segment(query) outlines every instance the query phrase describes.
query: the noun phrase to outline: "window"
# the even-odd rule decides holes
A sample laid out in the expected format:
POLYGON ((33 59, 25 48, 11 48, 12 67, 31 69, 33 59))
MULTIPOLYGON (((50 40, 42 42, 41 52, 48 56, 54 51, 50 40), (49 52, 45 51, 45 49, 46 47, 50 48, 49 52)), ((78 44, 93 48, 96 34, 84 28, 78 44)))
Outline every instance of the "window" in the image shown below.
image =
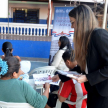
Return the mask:
POLYGON ((39 22, 39 9, 13 9, 13 22, 22 23, 34 23, 38 24, 39 22))

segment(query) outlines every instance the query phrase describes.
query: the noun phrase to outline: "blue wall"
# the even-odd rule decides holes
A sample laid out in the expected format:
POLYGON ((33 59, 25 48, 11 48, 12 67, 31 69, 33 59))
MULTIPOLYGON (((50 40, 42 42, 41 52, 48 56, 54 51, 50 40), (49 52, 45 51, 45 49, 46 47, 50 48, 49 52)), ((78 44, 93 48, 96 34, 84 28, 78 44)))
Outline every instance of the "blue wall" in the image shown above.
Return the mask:
MULTIPOLYGON (((0 18, 0 22, 8 22, 8 18, 0 18)), ((9 18, 9 22, 13 22, 13 18, 9 18)))
MULTIPOLYGON (((43 19, 39 19, 39 24, 47 24, 47 20, 43 19)), ((8 22, 8 18, 0 18, 0 22, 8 22)), ((13 18, 9 18, 9 22, 13 22, 13 18)), ((52 19, 52 23, 53 25, 53 21, 52 19)))
MULTIPOLYGON (((43 41, 34 41, 20 40, 0 40, 0 47, 2 50, 2 44, 6 41, 8 41, 12 43, 13 47, 13 55, 17 55, 21 57, 27 57, 42 58, 49 58, 50 50, 51 42, 43 41)), ((0 49, 0 55, 3 55, 3 53, 0 49)))

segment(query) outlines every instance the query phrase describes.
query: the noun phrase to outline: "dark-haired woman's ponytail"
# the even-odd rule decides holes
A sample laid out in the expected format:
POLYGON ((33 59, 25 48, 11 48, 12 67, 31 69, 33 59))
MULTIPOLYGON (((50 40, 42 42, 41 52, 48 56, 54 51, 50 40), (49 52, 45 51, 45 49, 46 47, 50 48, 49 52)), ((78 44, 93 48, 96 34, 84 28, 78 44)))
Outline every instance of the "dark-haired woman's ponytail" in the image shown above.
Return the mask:
POLYGON ((9 48, 6 48, 5 58, 6 57, 13 56, 9 48))

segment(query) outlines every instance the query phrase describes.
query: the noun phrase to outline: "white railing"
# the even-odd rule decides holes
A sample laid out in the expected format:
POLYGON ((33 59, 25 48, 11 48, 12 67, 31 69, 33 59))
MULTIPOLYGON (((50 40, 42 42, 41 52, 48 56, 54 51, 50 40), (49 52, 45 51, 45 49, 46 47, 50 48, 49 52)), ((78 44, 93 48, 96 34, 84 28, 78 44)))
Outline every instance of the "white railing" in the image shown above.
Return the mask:
MULTIPOLYGON (((26 23, 9 23, 9 26, 8 23, 2 22, 0 22, 1 34, 7 34, 8 32, 8 25, 9 27, 9 34, 14 35, 20 35, 35 36, 47 36, 47 24, 32 24, 28 23, 30 24, 26 23)), ((51 24, 50 29, 53 29, 53 25, 52 26, 51 24)))

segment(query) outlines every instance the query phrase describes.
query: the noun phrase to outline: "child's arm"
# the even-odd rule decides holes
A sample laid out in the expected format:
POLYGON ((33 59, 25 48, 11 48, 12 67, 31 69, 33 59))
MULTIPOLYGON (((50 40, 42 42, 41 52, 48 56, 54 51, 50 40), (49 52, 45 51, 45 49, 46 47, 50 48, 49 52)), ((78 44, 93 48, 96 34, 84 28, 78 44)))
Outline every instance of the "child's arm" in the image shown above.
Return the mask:
MULTIPOLYGON (((59 102, 63 102, 67 99, 65 97, 61 96, 58 94, 58 99, 61 101, 59 102)), ((64 84, 60 81, 59 85, 60 89, 59 90, 62 88, 62 84, 64 84)))
POLYGON ((60 102, 64 102, 68 97, 71 92, 72 88, 72 84, 70 79, 69 81, 67 81, 63 83, 61 83, 61 86, 58 92, 58 97, 60 101, 60 102))
POLYGON ((64 102, 67 98, 63 97, 59 95, 58 96, 60 102, 64 102))

